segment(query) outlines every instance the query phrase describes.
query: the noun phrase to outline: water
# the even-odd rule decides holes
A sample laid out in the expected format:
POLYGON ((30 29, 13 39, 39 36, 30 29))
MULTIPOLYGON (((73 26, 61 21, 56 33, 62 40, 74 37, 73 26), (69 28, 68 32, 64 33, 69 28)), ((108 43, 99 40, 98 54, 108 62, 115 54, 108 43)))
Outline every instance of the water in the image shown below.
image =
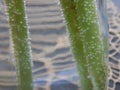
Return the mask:
MULTIPOLYGON (((69 43, 68 36, 66 33, 66 28, 63 22, 63 17, 62 17, 58 3, 58 0, 26 0, 26 6, 27 6, 26 10, 28 18, 28 23, 30 30, 32 47, 33 61, 34 66, 33 67, 34 88, 34 90, 80 90, 80 89, 77 72, 76 65, 72 55, 70 51, 70 45, 69 43)), ((16 74, 13 57, 12 54, 9 35, 9 29, 7 15, 5 11, 5 5, 4 0, 0 0, 0 90, 17 90, 16 74)), ((119 90, 120 84, 119 76, 120 72, 119 73, 120 67, 119 69, 120 51, 120 19, 119 15, 120 15, 118 2, 120 2, 119 0, 112 0, 115 2, 113 3, 108 0, 108 11, 109 19, 108 17, 110 30, 109 39, 110 48, 109 61, 109 75, 108 80, 109 78, 109 89, 112 90, 119 90)))

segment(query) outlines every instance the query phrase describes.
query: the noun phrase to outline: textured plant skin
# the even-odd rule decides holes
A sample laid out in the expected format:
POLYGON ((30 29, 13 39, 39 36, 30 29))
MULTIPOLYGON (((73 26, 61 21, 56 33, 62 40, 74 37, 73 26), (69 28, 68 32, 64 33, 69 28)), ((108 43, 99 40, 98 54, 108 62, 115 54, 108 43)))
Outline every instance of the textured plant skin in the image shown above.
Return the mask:
POLYGON ((29 40, 29 33, 26 21, 25 11, 24 0, 5 0, 7 8, 7 10, 9 18, 9 22, 11 31, 9 32, 11 32, 11 36, 13 44, 14 52, 15 61, 17 73, 18 86, 18 90, 33 90, 32 72, 31 61, 31 49, 29 43, 30 43, 29 40))
POLYGON ((96 1, 97 0, 60 0, 66 22, 68 28, 69 36, 71 44, 73 54, 76 60, 77 65, 79 73, 82 90, 106 90, 107 82, 107 75, 106 60, 105 56, 106 52, 106 49, 103 47, 107 47, 107 40, 103 40, 101 37, 100 27, 98 17, 98 12, 95 5, 96 1))
POLYGON ((69 37, 71 44, 72 51, 74 56, 76 60, 77 65, 79 73, 81 85, 83 90, 93 90, 93 86, 90 78, 89 77, 88 67, 89 68, 87 65, 89 64, 87 64, 86 55, 85 57, 86 53, 85 50, 83 49, 85 49, 83 41, 80 35, 79 28, 78 22, 79 23, 75 6, 74 0, 60 0, 61 6, 63 10, 62 10, 64 14, 64 18, 65 17, 68 30, 67 29, 69 36, 69 37))

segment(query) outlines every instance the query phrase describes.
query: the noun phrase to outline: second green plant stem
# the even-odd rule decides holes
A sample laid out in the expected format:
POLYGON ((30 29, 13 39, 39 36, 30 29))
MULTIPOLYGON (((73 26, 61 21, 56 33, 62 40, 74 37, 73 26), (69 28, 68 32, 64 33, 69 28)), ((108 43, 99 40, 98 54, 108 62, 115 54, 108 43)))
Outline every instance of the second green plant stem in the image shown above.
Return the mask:
POLYGON ((63 10, 62 10, 64 14, 64 18, 65 17, 68 30, 69 37, 71 44, 72 51, 76 60, 78 69, 79 72, 81 85, 83 90, 92 90, 93 88, 93 86, 91 80, 89 76, 88 68, 88 64, 86 60, 86 53, 84 49, 85 49, 85 47, 82 39, 79 32, 79 27, 78 23, 79 23, 77 15, 76 6, 74 0, 60 0, 61 6, 63 10))
MULTIPOLYGON (((63 11, 66 21, 67 26, 68 28, 69 36, 73 53, 74 56, 76 60, 79 73, 80 77, 81 86, 83 90, 106 90, 107 82, 107 76, 106 59, 104 54, 106 54, 104 49, 107 45, 104 46, 104 45, 107 41, 102 39, 101 34, 99 22, 98 13, 96 5, 97 5, 96 0, 60 0, 63 11)), ((102 3, 103 0, 101 0, 102 3)))

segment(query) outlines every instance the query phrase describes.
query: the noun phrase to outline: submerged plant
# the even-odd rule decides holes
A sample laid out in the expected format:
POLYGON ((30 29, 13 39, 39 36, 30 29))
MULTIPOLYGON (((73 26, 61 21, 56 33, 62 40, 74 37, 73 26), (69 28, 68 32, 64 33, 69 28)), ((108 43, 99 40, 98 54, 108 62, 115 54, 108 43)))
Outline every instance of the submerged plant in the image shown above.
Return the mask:
POLYGON ((12 39, 14 51, 15 62, 16 66, 17 73, 18 89, 21 90, 33 90, 32 72, 31 61, 31 49, 29 43, 29 33, 26 21, 25 8, 24 4, 24 0, 5 0, 7 8, 7 10, 9 18, 10 29, 11 35, 10 35, 12 39))
MULTIPOLYGON (((107 39, 101 38, 100 28, 98 16, 98 11, 96 8, 96 1, 98 0, 60 0, 61 5, 68 29, 69 36, 71 44, 72 51, 74 56, 76 60, 79 73, 81 86, 83 90, 106 90, 107 74, 106 63, 106 51, 104 50, 108 50, 104 47, 107 47, 107 39)), ((32 70, 31 59, 31 49, 29 43, 29 33, 26 21, 25 8, 24 4, 24 0, 5 0, 7 8, 8 15, 9 17, 9 21, 11 32, 11 36, 13 44, 15 61, 16 62, 17 78, 19 87, 17 88, 20 90, 33 90, 32 70)), ((98 1, 104 2, 104 0, 100 0, 98 1)))
MULTIPOLYGON (((61 5, 68 29, 69 36, 71 44, 72 51, 74 56, 75 57, 79 73, 81 86, 83 90, 106 90, 107 82, 107 74, 106 61, 107 59, 105 58, 106 54, 105 48, 107 45, 107 40, 103 38, 102 40, 101 35, 102 37, 100 30, 98 11, 96 8, 97 2, 97 0, 60 0, 61 5)), ((104 4, 104 0, 98 0, 100 1, 104 4)))

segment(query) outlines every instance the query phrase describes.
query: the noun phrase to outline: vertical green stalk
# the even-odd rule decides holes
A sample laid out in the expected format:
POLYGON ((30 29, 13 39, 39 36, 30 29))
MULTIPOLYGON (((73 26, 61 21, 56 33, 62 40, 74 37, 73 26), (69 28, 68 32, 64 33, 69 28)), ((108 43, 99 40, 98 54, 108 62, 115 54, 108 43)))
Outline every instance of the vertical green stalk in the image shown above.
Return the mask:
POLYGON ((107 77, 106 73, 107 73, 106 65, 106 61, 107 59, 105 57, 106 51, 104 50, 107 45, 104 46, 104 45, 107 41, 102 39, 101 36, 102 36, 101 34, 99 22, 98 17, 98 12, 96 8, 96 1, 98 0, 60 0, 63 11, 68 29, 71 45, 73 53, 77 63, 77 65, 79 72, 81 84, 82 89, 85 90, 106 90, 107 82, 107 77), (92 81, 92 85, 91 83, 92 81))
POLYGON ((29 43, 29 33, 26 21, 25 11, 24 0, 5 0, 7 8, 8 15, 9 17, 9 21, 11 32, 11 36, 13 43, 14 53, 16 65, 17 75, 18 85, 18 89, 21 90, 33 90, 32 72, 31 69, 32 71, 31 62, 31 49, 29 43))
POLYGON ((78 16, 79 24, 79 31, 81 36, 83 36, 82 38, 84 42, 83 42, 85 47, 86 55, 86 59, 88 63, 89 70, 90 76, 94 86, 94 90, 106 90, 106 85, 107 77, 106 72, 107 74, 106 66, 106 62, 105 64, 106 60, 104 51, 104 41, 102 40, 100 28, 98 21, 99 21, 98 18, 98 12, 96 8, 97 3, 95 2, 98 0, 76 0, 76 8, 78 16))
POLYGON ((80 77, 81 86, 83 90, 93 90, 93 86, 91 80, 89 76, 88 67, 89 69, 86 58, 86 53, 84 44, 82 39, 80 35, 79 28, 78 22, 79 23, 77 15, 76 6, 74 0, 60 0, 61 6, 63 10, 64 16, 66 20, 66 22, 68 29, 69 36, 71 44, 71 46, 74 56, 76 60, 79 73, 80 77))

